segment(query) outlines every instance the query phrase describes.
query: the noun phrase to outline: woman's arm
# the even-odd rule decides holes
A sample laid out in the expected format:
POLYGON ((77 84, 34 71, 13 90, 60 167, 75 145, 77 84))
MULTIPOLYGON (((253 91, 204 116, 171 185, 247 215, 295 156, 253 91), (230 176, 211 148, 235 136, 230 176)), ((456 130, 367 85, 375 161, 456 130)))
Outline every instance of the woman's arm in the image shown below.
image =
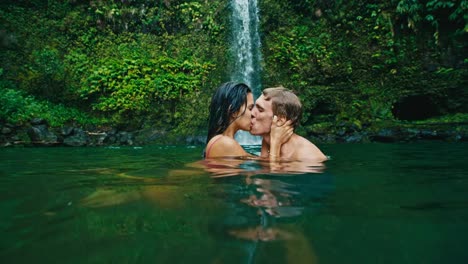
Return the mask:
POLYGON ((275 115, 272 122, 270 130, 270 140, 269 157, 270 161, 279 161, 281 157, 281 146, 289 140, 293 133, 293 128, 290 120, 287 121, 283 118, 277 119, 279 118, 275 115))

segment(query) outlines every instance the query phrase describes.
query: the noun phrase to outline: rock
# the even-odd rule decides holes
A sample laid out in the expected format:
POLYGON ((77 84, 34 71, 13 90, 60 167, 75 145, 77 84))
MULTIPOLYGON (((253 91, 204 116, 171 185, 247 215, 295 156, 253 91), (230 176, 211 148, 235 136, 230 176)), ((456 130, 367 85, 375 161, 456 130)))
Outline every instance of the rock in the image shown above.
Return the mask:
POLYGON ((10 134, 12 131, 12 129, 8 127, 4 126, 6 127, 4 127, 1 129, 1 133, 5 135, 10 134))
POLYGON ((206 136, 187 136, 185 140, 186 144, 193 145, 204 145, 206 142, 206 136))
POLYGON ((377 134, 373 135, 370 136, 370 139, 374 141, 381 142, 393 142, 397 141, 397 137, 395 132, 393 130, 389 129, 381 129, 377 134))
POLYGON ((353 133, 352 135, 346 136, 344 140, 345 140, 346 143, 355 143, 362 142, 363 140, 363 136, 361 134, 357 133, 353 133))
POLYGON ((33 126, 28 129, 27 133, 31 140, 33 144, 46 145, 55 144, 59 143, 58 141, 58 137, 53 133, 49 131, 47 125, 43 124, 39 125, 37 125, 33 126))
POLYGON ((73 129, 73 133, 72 135, 65 138, 64 137, 63 144, 66 146, 75 146, 73 147, 81 146, 85 146, 90 142, 89 137, 86 132, 79 128, 75 128, 73 129))
POLYGON ((74 128, 73 127, 69 127, 65 126, 67 127, 63 127, 62 126, 61 131, 62 136, 66 137, 71 135, 73 132, 74 128))
POLYGON ((40 125, 47 125, 47 121, 45 119, 41 118, 34 118, 30 121, 31 125, 35 126, 40 125))

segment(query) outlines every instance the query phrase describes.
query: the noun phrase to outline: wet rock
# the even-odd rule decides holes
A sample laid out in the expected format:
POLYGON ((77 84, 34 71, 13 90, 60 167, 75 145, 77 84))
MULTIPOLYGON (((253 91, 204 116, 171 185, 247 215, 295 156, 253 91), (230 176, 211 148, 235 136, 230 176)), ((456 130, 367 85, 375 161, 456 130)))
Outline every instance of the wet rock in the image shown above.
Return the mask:
POLYGON ((347 143, 355 143, 362 142, 363 140, 363 135, 359 133, 354 133, 351 135, 349 135, 344 138, 344 141, 347 143))
POLYGON ((204 145, 206 142, 206 136, 187 136, 185 140, 186 144, 191 145, 204 145))
POLYGON ((28 129, 27 133, 29 137, 33 144, 40 145, 50 145, 59 143, 58 138, 54 133, 49 131, 47 125, 42 123, 43 124, 35 125, 33 126, 28 129))
POLYGON ((421 138, 426 140, 443 139, 443 135, 442 137, 437 131, 433 130, 423 129, 425 130, 421 130, 420 133, 421 138))
POLYGON ((131 142, 130 136, 128 132, 119 132, 118 135, 118 139, 119 143, 125 145, 129 143, 130 140, 131 142))
POLYGON ((107 133, 103 132, 88 132, 89 140, 90 140, 89 144, 93 146, 100 146, 105 145, 105 140, 107 137, 107 133))
POLYGON ((48 125, 47 121, 45 119, 41 118, 33 118, 30 122, 30 124, 34 126, 43 125, 48 125))
POLYGON ((374 141, 381 142, 396 142, 398 138, 397 139, 397 135, 395 131, 391 129, 381 129, 377 134, 370 136, 370 139, 374 141))
POLYGON ((72 135, 74 128, 72 127, 65 126, 67 127, 62 127, 61 130, 61 135, 65 137, 72 135))
POLYGON ((335 136, 331 134, 326 134, 328 135, 324 135, 319 137, 319 141, 329 143, 336 143, 337 140, 335 136))
POLYGON ((108 135, 104 138, 103 142, 106 144, 115 144, 117 140, 117 137, 116 136, 111 134, 106 134, 108 135))
POLYGON ((11 128, 4 126, 6 127, 2 127, 1 131, 1 135, 2 134, 6 135, 12 133, 13 130, 11 128))
POLYGON ((74 128, 73 131, 72 135, 68 136, 69 137, 64 138, 63 143, 65 146, 72 146, 76 147, 81 146, 85 146, 88 144, 89 140, 89 138, 88 134, 81 129, 79 128, 74 128))

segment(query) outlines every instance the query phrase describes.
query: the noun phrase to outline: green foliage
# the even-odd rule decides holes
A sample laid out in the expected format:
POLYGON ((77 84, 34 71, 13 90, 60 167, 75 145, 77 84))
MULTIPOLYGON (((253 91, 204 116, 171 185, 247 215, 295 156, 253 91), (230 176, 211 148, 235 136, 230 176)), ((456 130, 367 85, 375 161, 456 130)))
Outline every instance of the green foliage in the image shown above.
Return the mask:
POLYGON ((34 50, 31 55, 30 64, 25 67, 23 72, 20 76, 21 82, 22 83, 21 88, 29 93, 34 94, 42 98, 46 98, 53 101, 58 102, 62 99, 64 88, 64 66, 59 56, 59 50, 52 48, 46 48, 39 50, 34 50))
POLYGON ((177 111, 177 105, 181 103, 192 94, 200 90, 213 66, 208 63, 201 63, 183 53, 179 54, 179 59, 171 58, 158 51, 158 47, 145 49, 145 39, 138 45, 133 41, 124 37, 116 40, 123 43, 112 44, 105 41, 96 45, 101 58, 93 62, 87 60, 87 58, 78 52, 71 53, 68 59, 71 68, 84 77, 80 79, 78 92, 81 98, 92 105, 93 110, 110 114, 115 121, 125 123, 137 117, 141 118, 145 116, 149 118, 164 117, 166 124, 171 124, 176 116, 182 114, 177 111), (107 47, 105 50, 98 47, 107 47))
POLYGON ((163 13, 162 1, 157 1, 135 0, 130 3, 126 3, 122 1, 106 0, 104 1, 96 1, 92 3, 87 7, 90 15, 98 27, 102 28, 109 27, 115 32, 133 31, 152 32, 158 32, 158 19, 162 11, 163 13))
POLYGON ((58 127, 70 122, 83 125, 88 124, 103 124, 106 120, 91 117, 88 115, 74 108, 67 107, 61 104, 53 104, 49 102, 38 100, 31 96, 26 95, 22 92, 17 90, 6 88, 0 88, 0 94, 3 94, 0 98, 0 119, 13 124, 20 124, 29 122, 32 118, 39 117, 43 118, 48 121, 50 125, 58 127))
POLYGON ((445 19, 467 23, 465 15, 468 4, 467 0, 432 0, 428 1, 424 4, 413 0, 400 0, 397 5, 396 10, 399 14, 406 15, 408 22, 408 27, 417 30, 421 23, 425 20, 431 23, 436 29, 439 24, 438 20, 445 19))
POLYGON ((0 98, 0 118, 8 122, 13 123, 22 123, 27 121, 38 114, 40 108, 38 104, 33 97, 29 96, 24 96, 22 92, 16 90, 10 89, 1 88, 0 91, 2 95, 0 98))
MULTIPOLYGON (((229 78, 229 12, 229 1, 170 0, 166 1, 134 0, 66 1, 9 1, 0 6, 0 78, 2 118, 11 121, 25 122, 33 116, 41 115, 57 125, 75 118, 84 123, 88 118, 80 111, 86 111, 90 116, 104 117, 115 125, 133 123, 133 128, 156 126, 162 130, 171 130, 184 135, 199 133, 205 129, 208 103, 214 88, 229 78)), ((303 123, 310 128, 315 123, 351 123, 359 127, 392 119, 392 105, 409 96, 424 95, 434 101, 438 114, 450 114, 467 111, 466 68, 467 0, 430 0, 426 1, 398 0, 385 1, 265 0, 259 1, 260 9, 263 65, 262 72, 263 87, 282 85, 296 91, 304 105, 303 123)))
POLYGON ((217 13, 220 7, 223 2, 217 1, 210 2, 194 1, 154 1, 142 0, 124 1, 107 0, 93 2, 88 8, 88 12, 98 27, 102 29, 109 28, 116 33, 128 32, 147 33, 152 33, 157 35, 186 33, 196 31, 207 31, 211 36, 216 36, 222 31, 223 27, 217 20, 217 13))
POLYGON ((391 111, 393 102, 390 95, 380 92, 382 94, 376 94, 380 91, 375 87, 362 86, 354 88, 355 93, 352 93, 351 97, 341 97, 342 101, 338 103, 336 121, 344 121, 355 125, 360 128, 365 124, 369 124, 373 122, 377 122, 385 120, 393 120, 393 116, 391 111))
POLYGON ((318 35, 312 36, 308 27, 306 26, 298 26, 287 32, 283 32, 276 34, 271 34, 273 45, 270 46, 271 58, 274 62, 281 66, 285 67, 293 73, 291 77, 298 80, 302 78, 304 72, 311 73, 312 79, 309 80, 315 82, 320 82, 324 80, 329 72, 333 63, 333 54, 329 49, 331 41, 330 35, 325 32, 318 35))
POLYGON ((458 114, 442 116, 428 119, 423 121, 415 121, 416 124, 441 124, 448 123, 448 124, 452 123, 457 123, 468 124, 468 114, 466 113, 456 113, 458 114))
POLYGON ((315 122, 344 122, 351 123, 359 127, 370 123, 393 119, 392 110, 393 104, 410 94, 429 94, 441 111, 449 113, 467 110, 463 107, 466 82, 466 69, 453 67, 460 60, 464 44, 456 38, 450 38, 444 43, 425 40, 433 36, 420 33, 433 31, 426 22, 429 14, 441 21, 450 22, 451 28, 445 27, 442 34, 440 24, 435 30, 445 36, 455 36, 466 24, 460 20, 460 8, 463 9, 466 1, 430 1, 426 3, 415 1, 390 1, 382 2, 356 1, 349 2, 317 1, 297 1, 288 5, 269 0, 278 19, 268 14, 263 20, 271 22, 265 35, 264 55, 268 85, 276 85, 281 84, 296 91, 302 99, 305 112, 303 122, 306 126, 310 126, 315 122), (293 19, 290 25, 283 21, 288 17, 296 17, 297 12, 301 14, 301 19, 293 19), (441 65, 441 61, 453 61, 448 68, 441 65), (275 4, 281 5, 281 12, 277 12, 275 4), (447 17, 447 13, 458 14, 447 17), (438 70, 427 71, 436 67, 438 70))
POLYGON ((107 60, 101 65, 94 67, 91 75, 83 81, 83 85, 80 91, 81 96, 85 99, 91 99, 95 98, 94 109, 106 112, 109 111, 115 111, 119 112, 134 111, 138 113, 145 113, 150 111, 151 107, 160 102, 164 102, 182 99, 187 94, 192 93, 197 90, 206 74, 210 66, 206 65, 193 64, 187 61, 179 62, 169 58, 163 57, 156 59, 152 59, 146 60, 137 58, 133 59, 124 59, 123 61, 107 60))
POLYGON ((77 1, 48 1, 47 5, 38 3, 29 5, 13 2, 0 8, 2 42, 9 45, 0 47, 6 52, 0 53, 3 75, 1 81, 22 90, 21 95, 27 98, 31 97, 88 111, 91 115, 107 117, 116 124, 132 122, 139 124, 148 124, 180 127, 180 130, 189 131, 194 120, 202 120, 203 116, 199 118, 191 118, 192 108, 188 106, 198 99, 203 101, 201 108, 205 109, 210 94, 205 92, 220 83, 224 69, 213 67, 212 60, 227 65, 224 38, 225 20, 223 16, 225 1, 213 3, 198 1, 149 1, 145 0, 117 1, 110 0, 89 2, 77 1))
POLYGON ((424 31, 429 24, 432 31, 435 44, 444 46, 461 45, 465 46, 463 35, 467 33, 468 23, 468 16, 465 14, 468 7, 468 1, 464 0, 432 0, 421 3, 411 0, 402 0, 398 2, 396 10, 397 13, 405 17, 407 21, 407 27, 411 29, 415 32, 424 31), (451 38, 451 40, 447 42, 446 38, 451 38))

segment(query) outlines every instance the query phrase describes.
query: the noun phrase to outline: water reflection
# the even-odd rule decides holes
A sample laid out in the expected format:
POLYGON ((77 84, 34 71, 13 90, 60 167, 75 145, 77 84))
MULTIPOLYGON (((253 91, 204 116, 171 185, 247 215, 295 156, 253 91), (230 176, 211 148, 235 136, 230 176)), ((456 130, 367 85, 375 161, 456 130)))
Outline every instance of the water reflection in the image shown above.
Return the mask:
MULTIPOLYGON (((210 173, 201 162, 189 163, 199 159, 202 149, 145 147, 144 151, 131 149, 77 148, 14 148, 0 150, 0 206, 2 213, 0 224, 2 235, 0 257, 4 263, 54 262, 73 259, 78 263, 97 262, 152 263, 250 263, 287 263, 314 262, 315 256, 322 263, 464 263, 468 257, 465 247, 468 241, 463 234, 468 232, 468 203, 467 199, 468 183, 466 155, 467 144, 426 143, 422 144, 341 144, 328 146, 328 153, 333 153, 334 159, 326 162, 326 168, 320 172, 290 173, 278 172, 262 161, 245 160, 236 165, 230 163, 230 168, 245 172, 224 177, 222 172, 210 173)), ((315 169, 321 166, 307 166, 315 169)))
POLYGON ((257 208, 261 208, 268 214, 275 217, 288 217, 300 215, 303 207, 299 206, 295 206, 301 198, 302 192, 307 191, 321 189, 321 193, 326 189, 330 189, 331 179, 328 175, 324 175, 325 167, 325 163, 289 162, 279 162, 271 163, 267 161, 236 158, 227 158, 223 159, 215 159, 203 161, 204 169, 209 172, 212 178, 219 179, 235 176, 244 176, 244 185, 252 193, 247 197, 240 199, 241 203, 257 208))
POLYGON ((253 185, 257 194, 252 194, 247 198, 240 201, 248 205, 262 210, 269 215, 276 217, 290 217, 300 215, 304 207, 293 206, 293 202, 294 196, 299 194, 297 192, 289 189, 292 185, 279 180, 253 179, 248 178, 246 181, 253 185))
MULTIPOLYGON (((189 196, 204 191, 207 186, 214 187, 215 191, 208 194, 213 201, 222 202, 225 213, 218 217, 215 222, 208 225, 216 226, 214 237, 221 235, 220 243, 240 243, 239 251, 243 251, 250 260, 256 252, 256 245, 261 242, 283 241, 287 256, 294 258, 293 263, 313 263, 315 259, 312 246, 296 223, 304 211, 320 208, 322 199, 332 188, 332 179, 325 171, 325 164, 321 163, 287 162, 279 162, 271 163, 265 160, 242 157, 234 158, 229 158, 208 159, 186 164, 184 168, 168 170, 164 175, 159 174, 147 175, 143 173, 114 172, 110 170, 100 170, 99 173, 117 175, 129 188, 116 188, 116 186, 104 186, 80 201, 82 206, 94 208, 114 206, 139 200, 149 201, 159 208, 168 208, 174 210, 186 208, 189 196), (205 184, 205 188, 199 188, 200 184, 205 184), (251 249, 245 251, 246 246, 251 249)), ((196 206, 204 207, 203 203, 196 206)))
POLYGON ((81 170, 80 173, 93 173, 110 177, 103 186, 82 200, 81 205, 88 207, 102 207, 116 205, 140 199, 161 200, 174 200, 175 194, 183 184, 207 175, 212 179, 235 177, 243 177, 245 185, 255 189, 256 195, 251 195, 241 200, 242 203, 255 207, 265 208, 267 213, 280 217, 300 214, 301 208, 291 206, 290 198, 301 193, 294 191, 295 183, 288 183, 287 177, 311 174, 322 174, 325 168, 324 163, 279 162, 271 163, 265 160, 242 157, 234 158, 228 158, 208 159, 186 164, 185 168, 162 171, 158 168, 129 172, 123 172, 108 168, 101 168, 81 170), (266 175, 277 177, 270 179, 262 177, 266 175), (121 186, 126 188, 117 188, 121 186), (127 188, 132 186, 136 188, 127 188))
POLYGON ((222 221, 220 229, 225 234, 232 238, 240 244, 233 243, 238 246, 238 251, 244 251, 246 262, 251 263, 257 254, 259 243, 268 243, 276 241, 280 241, 288 263, 313 263, 317 260, 310 240, 305 236, 304 232, 296 222, 305 211, 320 207, 321 200, 332 188, 332 178, 324 172, 326 168, 324 163, 300 162, 285 162, 272 163, 268 161, 237 158, 227 158, 223 159, 206 160, 202 163, 218 185, 225 190, 225 200, 229 211, 222 221))
POLYGON ((316 173, 322 173, 325 169, 325 163, 321 162, 316 162, 310 161, 306 162, 292 161, 270 162, 266 160, 247 157, 227 157, 225 158, 208 159, 198 162, 199 165, 192 164, 192 166, 205 169, 205 171, 210 172, 212 177, 225 177, 230 176, 245 175, 247 176, 267 173, 278 174, 293 174, 316 173))

